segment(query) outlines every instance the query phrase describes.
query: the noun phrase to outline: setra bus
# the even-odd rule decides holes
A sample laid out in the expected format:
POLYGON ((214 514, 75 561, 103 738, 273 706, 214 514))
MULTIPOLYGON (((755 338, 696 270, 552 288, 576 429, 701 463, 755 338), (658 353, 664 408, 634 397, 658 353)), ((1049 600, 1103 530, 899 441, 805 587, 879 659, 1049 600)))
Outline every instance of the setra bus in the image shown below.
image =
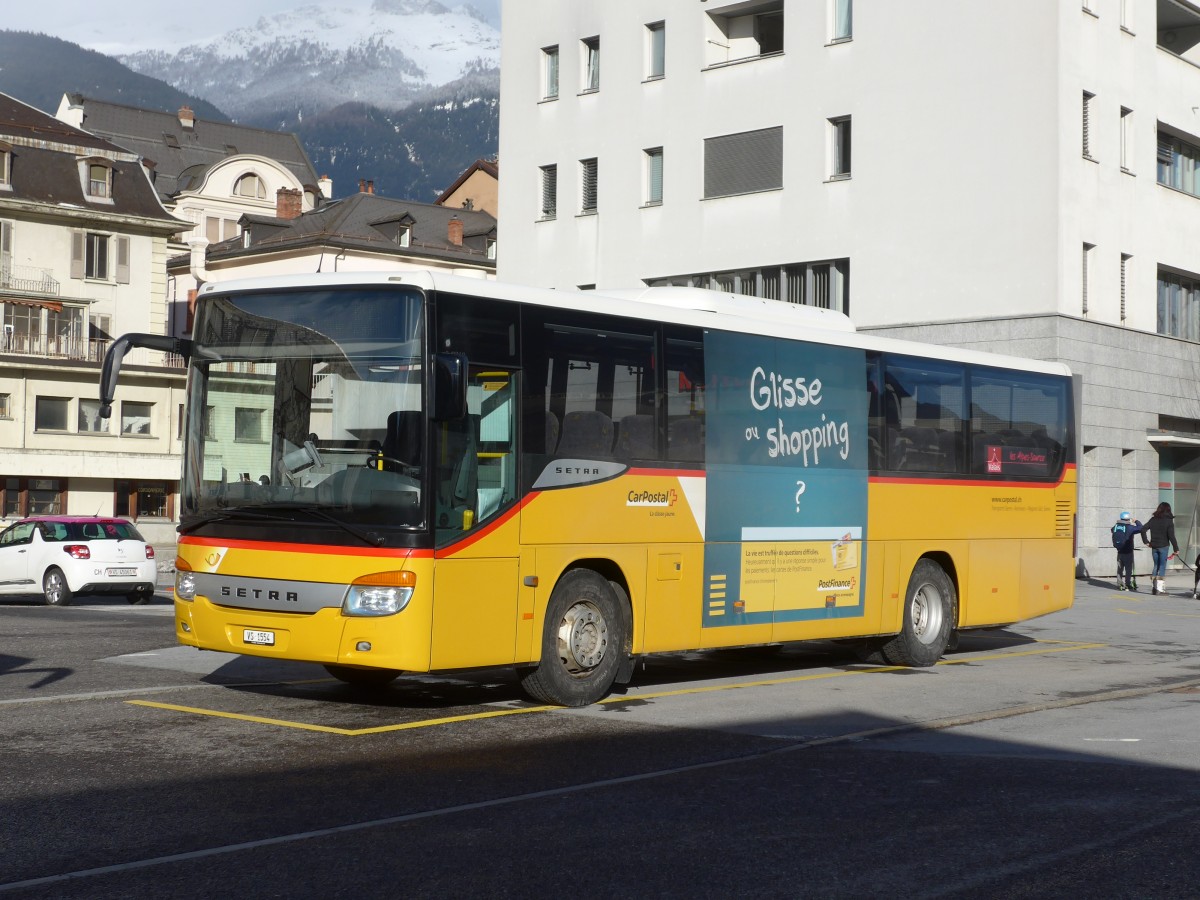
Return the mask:
POLYGON ((653 653, 822 639, 847 640, 895 665, 932 666, 960 630, 1007 624, 1067 608, 1073 600, 1076 429, 1071 375, 1062 365, 862 335, 838 312, 688 287, 605 293, 531 288, 429 272, 266 277, 202 287, 190 339, 131 333, 116 340, 103 365, 100 403, 111 405, 125 352, 138 346, 183 354, 188 372, 175 602, 176 639, 197 648, 323 664, 333 676, 351 684, 384 685, 400 674, 515 666, 529 696, 550 704, 585 706, 631 678, 636 660, 653 653))

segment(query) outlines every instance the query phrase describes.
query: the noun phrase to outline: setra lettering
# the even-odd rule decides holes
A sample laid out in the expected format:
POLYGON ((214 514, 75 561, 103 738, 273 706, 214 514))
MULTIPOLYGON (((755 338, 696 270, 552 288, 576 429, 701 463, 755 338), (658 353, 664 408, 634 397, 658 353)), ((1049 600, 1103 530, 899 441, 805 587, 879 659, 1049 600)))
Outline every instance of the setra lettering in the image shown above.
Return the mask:
POLYGON ((557 466, 555 468, 556 474, 585 475, 600 475, 599 468, 585 467, 557 466))

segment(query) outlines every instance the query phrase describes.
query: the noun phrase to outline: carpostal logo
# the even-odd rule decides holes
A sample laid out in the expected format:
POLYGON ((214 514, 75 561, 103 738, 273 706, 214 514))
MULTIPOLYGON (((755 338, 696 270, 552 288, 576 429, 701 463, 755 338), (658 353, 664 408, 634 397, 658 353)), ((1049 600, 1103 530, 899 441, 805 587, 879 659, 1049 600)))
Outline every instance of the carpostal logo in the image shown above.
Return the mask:
POLYGON ((627 496, 626 507, 673 507, 677 501, 677 492, 674 488, 661 491, 646 491, 630 490, 627 496))

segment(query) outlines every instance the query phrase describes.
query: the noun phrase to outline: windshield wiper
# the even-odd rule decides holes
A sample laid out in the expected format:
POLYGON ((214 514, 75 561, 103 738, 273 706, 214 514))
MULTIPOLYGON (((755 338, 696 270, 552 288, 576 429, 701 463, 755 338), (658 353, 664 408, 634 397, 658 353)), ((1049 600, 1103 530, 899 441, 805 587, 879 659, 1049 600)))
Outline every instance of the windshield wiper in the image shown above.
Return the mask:
POLYGON ((334 516, 322 508, 314 505, 307 505, 295 504, 293 505, 278 505, 272 508, 283 510, 303 512, 331 523, 368 544, 375 546, 381 546, 385 542, 385 538, 376 533, 363 530, 334 516))
POLYGON ((203 515, 185 524, 181 524, 178 529, 181 534, 185 534, 212 522, 222 520, 246 518, 247 519, 273 519, 278 518, 271 514, 247 507, 232 507, 203 515))

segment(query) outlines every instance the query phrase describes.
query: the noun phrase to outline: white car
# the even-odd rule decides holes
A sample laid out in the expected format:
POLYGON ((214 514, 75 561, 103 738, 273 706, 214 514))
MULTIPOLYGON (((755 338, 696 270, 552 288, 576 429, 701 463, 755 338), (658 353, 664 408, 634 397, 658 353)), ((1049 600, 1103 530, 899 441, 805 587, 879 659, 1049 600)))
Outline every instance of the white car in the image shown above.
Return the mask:
POLYGON ((65 606, 78 594, 122 594, 132 603, 145 603, 153 596, 157 579, 153 547, 146 543, 132 523, 120 518, 96 516, 31 516, 14 523, 0 533, 0 595, 41 594, 46 605, 65 606))

